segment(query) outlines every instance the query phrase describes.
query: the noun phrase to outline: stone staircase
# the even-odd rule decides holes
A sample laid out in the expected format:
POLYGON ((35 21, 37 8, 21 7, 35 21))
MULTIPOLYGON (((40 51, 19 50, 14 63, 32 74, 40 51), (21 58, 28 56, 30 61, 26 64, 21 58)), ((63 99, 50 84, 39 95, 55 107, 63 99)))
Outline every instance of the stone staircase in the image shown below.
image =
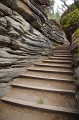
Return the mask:
POLYGON ((49 57, 49 59, 47 60, 43 60, 42 62, 36 63, 32 66, 28 68, 26 72, 23 74, 22 74, 12 82, 11 83, 11 89, 6 95, 1 98, 0 105, 0 120, 79 120, 79 111, 77 107, 77 101, 76 103, 75 93, 76 91, 74 78, 72 69, 71 68, 72 56, 70 52, 70 48, 69 44, 65 44, 54 49, 53 52, 53 56, 49 57))

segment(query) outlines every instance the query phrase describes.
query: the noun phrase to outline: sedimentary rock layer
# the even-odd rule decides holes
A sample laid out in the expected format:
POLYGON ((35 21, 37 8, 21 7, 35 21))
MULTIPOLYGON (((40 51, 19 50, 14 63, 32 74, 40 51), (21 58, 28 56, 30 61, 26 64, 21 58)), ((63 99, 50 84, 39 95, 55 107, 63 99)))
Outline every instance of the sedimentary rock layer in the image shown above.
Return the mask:
POLYGON ((5 82, 20 74, 21 72, 25 70, 25 67, 30 66, 28 65, 33 64, 34 61, 41 59, 45 56, 52 54, 52 51, 51 51, 54 47, 54 43, 63 43, 64 41, 64 37, 62 37, 63 32, 62 31, 59 26, 54 26, 54 29, 49 21, 46 14, 44 10, 45 7, 50 5, 49 2, 49 0, 36 0, 38 1, 32 0, 0 0, 0 68, 1 70, 0 79, 1 83, 3 81, 5 82), (18 70, 18 72, 14 72, 16 71, 17 68, 18 70), (6 68, 6 73, 5 71, 6 68))

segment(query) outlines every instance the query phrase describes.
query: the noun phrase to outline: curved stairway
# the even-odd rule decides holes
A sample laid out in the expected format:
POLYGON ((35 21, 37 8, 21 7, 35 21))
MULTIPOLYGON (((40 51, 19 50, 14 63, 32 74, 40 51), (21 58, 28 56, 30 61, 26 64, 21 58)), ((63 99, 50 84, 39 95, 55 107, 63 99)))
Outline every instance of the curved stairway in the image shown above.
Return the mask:
POLYGON ((49 59, 47 60, 43 60, 42 62, 38 63, 36 63, 32 66, 27 69, 26 73, 22 74, 12 82, 11 83, 11 90, 5 95, 1 98, 0 105, 0 120, 79 120, 79 111, 77 107, 77 104, 75 96, 75 91, 76 91, 74 78, 72 69, 71 68, 72 56, 70 52, 70 48, 69 44, 65 44, 54 49, 53 52, 53 56, 49 57, 49 59))

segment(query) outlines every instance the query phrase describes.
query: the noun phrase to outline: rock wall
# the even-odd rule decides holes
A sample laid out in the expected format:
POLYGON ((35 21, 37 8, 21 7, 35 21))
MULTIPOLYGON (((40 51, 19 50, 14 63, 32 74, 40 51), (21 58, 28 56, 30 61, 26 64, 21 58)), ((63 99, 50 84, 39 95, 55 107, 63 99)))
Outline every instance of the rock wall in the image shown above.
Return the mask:
MULTIPOLYGON (((79 9, 75 6, 73 11, 66 12, 66 14, 63 14, 62 18, 61 19, 61 23, 66 34, 68 39, 70 42, 71 46, 71 50, 73 57, 72 67, 74 71, 74 75, 76 82, 75 80, 76 88, 77 88, 76 91, 76 95, 78 102, 79 105, 79 9)), ((79 5, 79 0, 78 3, 79 5)))
MULTIPOLYGON (((71 51, 73 55, 73 62, 72 62, 72 66, 74 68, 74 75, 76 80, 76 85, 78 85, 77 87, 78 87, 78 89, 79 89, 79 28, 72 34, 72 44, 71 44, 71 51)), ((79 91, 79 90, 78 91, 79 91)))
POLYGON ((54 47, 54 43, 60 44, 64 43, 64 37, 62 37, 63 32, 61 30, 59 26, 56 26, 53 28, 44 11, 45 7, 49 5, 49 0, 0 0, 0 83, 7 82, 8 82, 13 79, 12 78, 17 76, 26 70, 26 66, 27 67, 32 64, 36 61, 39 60, 39 61, 51 54, 53 53, 51 51, 54 47), (59 31, 61 32, 58 32, 59 31))

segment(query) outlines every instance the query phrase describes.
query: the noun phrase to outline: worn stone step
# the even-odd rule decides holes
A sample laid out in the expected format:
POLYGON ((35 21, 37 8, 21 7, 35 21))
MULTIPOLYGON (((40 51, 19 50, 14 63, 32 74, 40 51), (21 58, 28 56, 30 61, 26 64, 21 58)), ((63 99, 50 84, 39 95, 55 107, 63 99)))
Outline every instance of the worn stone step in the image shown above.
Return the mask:
POLYGON ((39 109, 37 106, 37 108, 32 106, 32 107, 27 105, 27 106, 23 104, 23 100, 22 103, 22 105, 18 103, 18 104, 11 101, 12 102, 8 101, 0 101, 0 110, 1 108, 0 115, 1 115, 0 118, 2 120, 6 120, 7 117, 7 120, 43 120, 41 119, 46 120, 62 120, 60 119, 65 120, 79 120, 77 119, 76 119, 78 115, 76 114, 72 114, 68 113, 70 114, 67 113, 67 115, 64 111, 62 115, 62 112, 57 113, 59 112, 57 111, 50 111, 43 109, 39 109))
POLYGON ((75 80, 73 79, 61 78, 50 77, 42 76, 35 75, 29 74, 21 74, 20 77, 23 78, 29 78, 42 79, 49 80, 58 81, 62 81, 71 82, 75 82, 75 80))
POLYGON ((71 51, 69 50, 53 50, 53 52, 58 53, 71 53, 71 51))
POLYGON ((25 78, 22 77, 21 79, 20 77, 15 79, 14 79, 12 83, 21 84, 32 86, 42 87, 49 88, 53 89, 51 88, 56 89, 69 90, 75 91, 76 88, 74 82, 65 81, 55 80, 48 79, 36 78, 27 77, 25 78))
POLYGON ((38 64, 40 65, 34 65, 28 68, 28 70, 31 69, 41 70, 45 70, 46 72, 46 70, 53 71, 60 71, 63 72, 61 71, 65 72, 63 71, 67 72, 65 71, 72 73, 73 71, 72 72, 71 68, 62 67, 60 66, 61 67, 55 66, 57 67, 53 66, 49 66, 43 65, 38 64))
POLYGON ((40 67, 31 67, 26 69, 30 71, 35 71, 36 72, 37 71, 42 72, 46 72, 50 73, 48 72, 55 73, 59 73, 72 74, 73 76, 73 72, 70 70, 59 70, 61 69, 57 70, 51 69, 49 68, 47 69, 43 67, 39 68, 40 67))
POLYGON ((5 97, 9 97, 14 99, 23 100, 27 102, 33 102, 38 104, 38 101, 39 103, 41 98, 42 104, 46 105, 55 106, 66 107, 69 108, 67 107, 72 108, 76 108, 77 103, 75 97, 75 95, 73 94, 62 93, 56 92, 51 92, 42 90, 34 89, 25 88, 21 87, 22 88, 16 87, 12 87, 12 88, 5 96, 5 97))
POLYGON ((60 60, 72 60, 72 58, 68 57, 70 58, 66 57, 58 57, 50 56, 49 59, 53 59, 60 60))
POLYGON ((65 79, 63 78, 73 80, 74 78, 72 74, 60 73, 56 72, 52 73, 54 72, 42 71, 36 71, 28 70, 28 72, 27 70, 25 74, 39 77, 44 77, 53 79, 54 78, 59 79, 57 78, 61 79, 65 79))
POLYGON ((52 54, 57 55, 70 55, 71 57, 71 53, 57 53, 55 52, 52 54))
POLYGON ((62 54, 66 55, 64 54, 71 55, 71 52, 68 52, 64 51, 66 52, 62 51, 54 51, 53 49, 53 54, 62 54))
POLYGON ((45 87, 34 86, 30 85, 21 84, 17 83, 19 84, 15 83, 11 83, 12 86, 15 87, 24 88, 28 89, 41 90, 39 91, 43 90, 41 91, 47 91, 51 92, 60 93, 73 94, 75 95, 75 91, 73 90, 69 90, 61 89, 57 89, 45 87))
POLYGON ((53 54, 53 56, 65 57, 72 57, 72 55, 63 55, 59 54, 61 55, 53 54))
POLYGON ((53 63, 57 63, 64 64, 62 63, 67 64, 71 64, 72 61, 69 61, 65 60, 67 61, 63 60, 44 60, 41 62, 53 63))
POLYGON ((59 46, 53 49, 56 50, 69 50, 70 52, 70 45, 66 44, 59 46))
POLYGON ((75 114, 79 114, 79 110, 77 109, 68 108, 56 106, 42 105, 35 103, 31 102, 27 102, 23 100, 20 100, 12 98, 7 97, 3 97, 2 100, 10 103, 21 105, 25 107, 29 107, 33 108, 31 109, 36 108, 49 111, 63 113, 75 114))
POLYGON ((58 54, 66 54, 71 55, 71 52, 69 51, 57 50, 53 50, 53 53, 58 54))
POLYGON ((52 67, 57 68, 55 67, 60 68, 67 68, 71 69, 71 65, 65 64, 53 63, 46 63, 42 62, 40 63, 36 63, 33 65, 38 66, 43 66, 52 67))
POLYGON ((54 60, 48 59, 50 60, 44 60, 41 62, 46 63, 58 64, 62 64, 63 66, 66 65, 71 65, 71 61, 63 60, 54 60))

